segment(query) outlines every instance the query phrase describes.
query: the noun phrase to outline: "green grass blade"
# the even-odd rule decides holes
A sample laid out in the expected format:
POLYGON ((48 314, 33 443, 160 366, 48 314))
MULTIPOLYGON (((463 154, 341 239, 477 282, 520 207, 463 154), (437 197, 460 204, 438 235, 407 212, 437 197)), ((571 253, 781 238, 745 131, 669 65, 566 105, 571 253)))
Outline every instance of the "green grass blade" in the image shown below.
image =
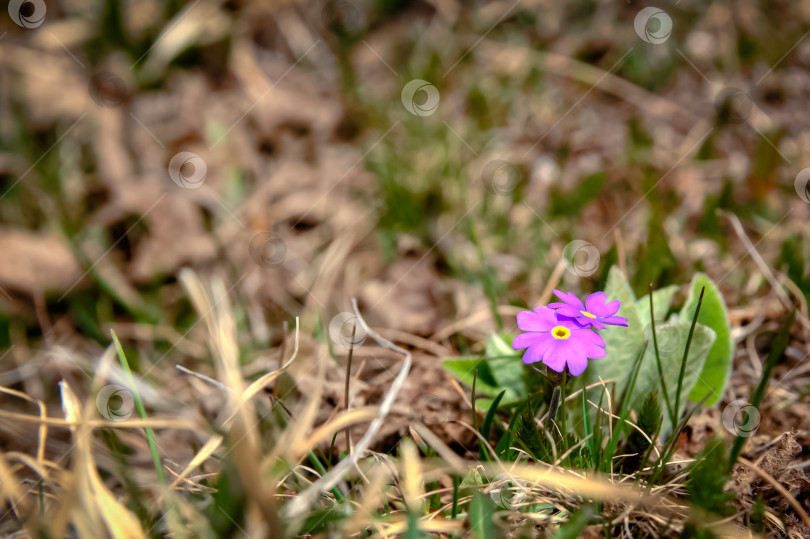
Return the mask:
POLYGON ((567 522, 558 529, 554 536, 555 539, 576 539, 580 537, 593 515, 593 509, 589 504, 570 516, 567 522))
POLYGON ((470 503, 469 517, 470 519, 470 528, 472 537, 476 539, 490 539, 496 536, 495 532, 494 517, 494 504, 490 498, 476 491, 470 503))
POLYGON ((583 417, 585 436, 587 440, 587 445, 589 452, 588 466, 593 469, 596 456, 596 441, 594 438, 590 420, 589 411, 587 407, 586 391, 583 387, 582 394, 582 405, 583 417))
MULTIPOLYGON (((139 416, 143 419, 147 419, 146 411, 138 391, 127 359, 119 340, 114 330, 111 330, 111 334, 120 363, 129 380, 133 396, 139 416)), ((151 427, 145 427, 145 431, 148 445, 152 456, 158 479, 161 483, 165 483, 165 476, 163 471, 154 437, 154 433, 151 427)))
POLYGON ((675 425, 675 417, 669 397, 662 366, 659 350, 655 324, 655 315, 653 297, 653 286, 650 282, 650 290, 649 297, 650 309, 651 329, 653 338, 656 361, 665 402, 671 425, 675 425))
POLYGON ((676 416, 680 415, 680 400, 688 354, 694 331, 697 321, 706 287, 703 287, 700 294, 688 336, 685 348, 680 371, 675 398, 675 405, 674 412, 676 416))
MULTIPOLYGON (((497 396, 491 405, 486 415, 480 431, 485 440, 489 440, 491 428, 499 403, 507 391, 503 390, 497 396)), ((479 453, 482 460, 489 460, 490 457, 483 443, 479 445, 479 453)))

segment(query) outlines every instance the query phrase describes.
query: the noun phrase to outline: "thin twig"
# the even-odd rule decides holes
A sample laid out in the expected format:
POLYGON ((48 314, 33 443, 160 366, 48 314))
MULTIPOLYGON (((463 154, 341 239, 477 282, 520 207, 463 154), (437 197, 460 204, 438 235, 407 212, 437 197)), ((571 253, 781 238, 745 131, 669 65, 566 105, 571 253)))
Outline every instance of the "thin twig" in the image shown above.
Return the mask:
MULTIPOLYGON (((348 355, 345 380, 344 404, 344 408, 348 413, 349 407, 349 398, 350 384, 351 368, 357 324, 355 323, 353 326, 348 355)), ((350 427, 347 426, 345 430, 345 437, 347 454, 351 454, 350 431, 350 427)))

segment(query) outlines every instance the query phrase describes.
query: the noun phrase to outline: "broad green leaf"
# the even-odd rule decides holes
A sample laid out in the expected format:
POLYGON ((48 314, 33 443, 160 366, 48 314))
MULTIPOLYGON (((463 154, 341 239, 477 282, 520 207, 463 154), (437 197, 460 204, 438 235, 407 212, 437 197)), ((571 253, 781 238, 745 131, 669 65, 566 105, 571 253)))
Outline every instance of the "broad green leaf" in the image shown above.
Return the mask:
POLYGON ((488 338, 486 343, 485 354, 488 358, 511 357, 518 357, 522 355, 520 351, 514 350, 511 346, 511 342, 508 343, 504 338, 492 332, 488 338))
POLYGON ((491 498, 477 492, 475 492, 471 501, 469 514, 471 535, 475 539, 489 539, 497 536, 494 521, 494 516, 495 508, 491 498))
POLYGON ((632 291, 624 275, 618 267, 614 266, 610 269, 605 289, 607 301, 620 300, 621 306, 618 315, 627 318, 629 327, 613 326, 607 326, 605 330, 598 331, 605 341, 607 354, 605 358, 589 360, 589 365, 586 371, 589 383, 598 383, 600 378, 606 382, 610 380, 615 381, 615 388, 613 394, 618 398, 622 393, 625 387, 629 383, 635 360, 643 347, 643 326, 639 318, 635 305, 635 299, 632 291))
POLYGON ((695 402, 701 401, 707 394, 712 393, 705 402, 706 406, 718 403, 722 397, 730 376, 734 350, 725 302, 715 283, 706 274, 698 273, 693 277, 688 298, 680 314, 680 319, 685 322, 693 319, 702 286, 706 287, 698 318, 698 323, 709 327, 715 332, 717 337, 709 352, 695 386, 689 394, 689 399, 695 402))
MULTIPOLYGON (((666 315, 670 308, 673 297, 680 288, 676 285, 672 285, 653 291, 653 299, 655 311, 655 319, 656 323, 665 320, 666 315)), ((645 295, 636 301, 635 305, 641 322, 645 327, 651 322, 650 311, 649 294, 645 295)))
POLYGON ((461 357, 457 358, 448 358, 443 361, 443 365, 449 372, 466 385, 471 387, 473 383, 475 369, 478 367, 478 375, 476 383, 476 391, 481 394, 494 396, 500 391, 490 369, 489 365, 484 358, 476 357, 461 357))
MULTIPOLYGON (((511 390, 522 399, 527 393, 524 382, 525 368, 522 359, 523 352, 514 350, 503 338, 496 334, 490 334, 486 344, 486 358, 498 387, 504 389, 511 390)), ((508 400, 505 396, 504 401, 508 400)))
MULTIPOLYGON (((663 377, 670 402, 674 405, 676 399, 678 379, 690 328, 692 322, 684 321, 656 326, 663 377)), ((686 404, 687 397, 695 386, 706 361, 707 356, 715 340, 715 331, 700 324, 696 324, 690 345, 680 396, 680 409, 677 414, 679 418, 686 404)), ((653 389, 664 395, 653 346, 649 344, 641 363, 639 374, 631 401, 632 409, 639 410, 646 395, 653 389)), ((665 414, 661 432, 666 434, 671 428, 669 417, 665 414)), ((662 395, 660 399, 661 409, 665 409, 662 395)))
MULTIPOLYGON (((501 404, 512 404, 521 400, 528 396, 524 381, 525 368, 521 360, 522 353, 515 350, 501 337, 493 333, 487 340, 485 358, 450 358, 443 361, 444 367, 466 385, 472 386, 475 368, 479 368, 476 384, 476 394, 494 397, 503 390, 507 390, 501 404)), ((487 410, 491 404, 491 399, 477 399, 476 407, 483 410, 487 410)))
MULTIPOLYGON (((610 270, 605 289, 608 301, 619 299, 622 303, 618 315, 628 319, 628 327, 610 326, 600 332, 606 343, 607 357, 591 361, 587 372, 591 383, 598 382, 600 377, 604 380, 615 380, 614 396, 618 399, 631 379, 634 363, 646 340, 650 341, 639 367, 639 372, 630 402, 632 409, 638 410, 645 396, 652 390, 658 390, 663 402, 663 391, 648 322, 640 319, 636 301, 629 285, 622 272, 615 266, 610 270)), ((681 363, 691 323, 684 319, 675 323, 664 323, 656 327, 663 374, 670 401, 674 403, 681 363)), ((715 340, 715 332, 698 323, 692 339, 683 382, 680 402, 685 404, 687 395, 692 391, 704 366, 708 352, 715 340)), ((669 429, 669 419, 665 418, 662 433, 669 429)), ((645 313, 649 318, 649 307, 645 313)))

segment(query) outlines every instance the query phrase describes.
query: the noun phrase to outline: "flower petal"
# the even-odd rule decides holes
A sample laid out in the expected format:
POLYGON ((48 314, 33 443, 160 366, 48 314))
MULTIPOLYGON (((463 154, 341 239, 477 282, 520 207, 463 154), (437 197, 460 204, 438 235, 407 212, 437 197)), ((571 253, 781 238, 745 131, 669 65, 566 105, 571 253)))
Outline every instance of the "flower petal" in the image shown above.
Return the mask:
POLYGON ((570 374, 575 377, 581 375, 588 366, 588 361, 586 357, 582 356, 576 356, 568 360, 567 364, 570 374))
POLYGON ((557 372, 563 372, 566 363, 565 340, 555 339, 553 341, 543 355, 543 363, 549 368, 557 372))
POLYGON ((607 346, 602 336, 595 332, 591 330, 584 330, 576 332, 573 336, 584 341, 589 342, 595 345, 603 348, 607 346))
POLYGON ((605 324, 612 325, 628 327, 628 321, 626 318, 618 316, 610 316, 612 317, 600 318, 600 321, 605 324))
POLYGON ((565 293, 557 290, 553 289, 554 294, 560 299, 567 304, 576 308, 579 310, 583 310, 585 308, 583 303, 577 296, 570 292, 565 293))
POLYGON ((516 336, 512 343, 512 348, 516 350, 521 350, 553 338, 550 333, 544 332, 528 332, 516 336))
POLYGON ((579 344, 580 344, 586 358, 599 359, 606 357, 606 350, 589 342, 585 341, 580 341, 579 344))
POLYGON ((556 313, 557 317, 564 316, 572 318, 576 318, 582 316, 580 311, 573 307, 568 305, 562 304, 561 307, 556 309, 556 313))
POLYGON ((543 360, 548 349, 552 345, 555 340, 552 336, 545 334, 547 339, 532 345, 524 354, 523 359, 523 363, 526 364, 534 363, 543 360))
POLYGON ((622 303, 618 300, 615 300, 607 304, 606 301, 607 297, 605 293, 600 291, 589 295, 586 299, 585 303, 587 312, 595 315, 601 317, 614 315, 619 309, 622 303))
POLYGON ((587 328, 604 329, 604 326, 599 319, 587 317, 583 315, 579 315, 575 320, 576 323, 579 328, 587 328))
POLYGON ((556 317, 553 310, 546 307, 539 307, 533 311, 522 311, 517 314, 517 326, 523 331, 530 331, 549 332, 556 324, 556 317))

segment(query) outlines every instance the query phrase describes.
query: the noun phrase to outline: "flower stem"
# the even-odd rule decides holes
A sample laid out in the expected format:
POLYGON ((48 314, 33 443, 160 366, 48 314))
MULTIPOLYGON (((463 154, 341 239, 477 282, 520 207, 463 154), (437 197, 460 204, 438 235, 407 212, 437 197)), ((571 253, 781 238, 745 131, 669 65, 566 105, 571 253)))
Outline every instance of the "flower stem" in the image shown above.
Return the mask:
POLYGON ((559 420, 559 427, 563 446, 567 451, 565 440, 566 440, 565 411, 566 389, 568 374, 567 370, 564 370, 562 374, 562 379, 560 387, 561 388, 560 393, 559 420))
POLYGON ((549 406, 549 410, 545 426, 547 428, 549 428, 552 421, 555 421, 557 416, 558 410, 560 403, 561 394, 561 390, 560 386, 555 386, 554 388, 549 406))

